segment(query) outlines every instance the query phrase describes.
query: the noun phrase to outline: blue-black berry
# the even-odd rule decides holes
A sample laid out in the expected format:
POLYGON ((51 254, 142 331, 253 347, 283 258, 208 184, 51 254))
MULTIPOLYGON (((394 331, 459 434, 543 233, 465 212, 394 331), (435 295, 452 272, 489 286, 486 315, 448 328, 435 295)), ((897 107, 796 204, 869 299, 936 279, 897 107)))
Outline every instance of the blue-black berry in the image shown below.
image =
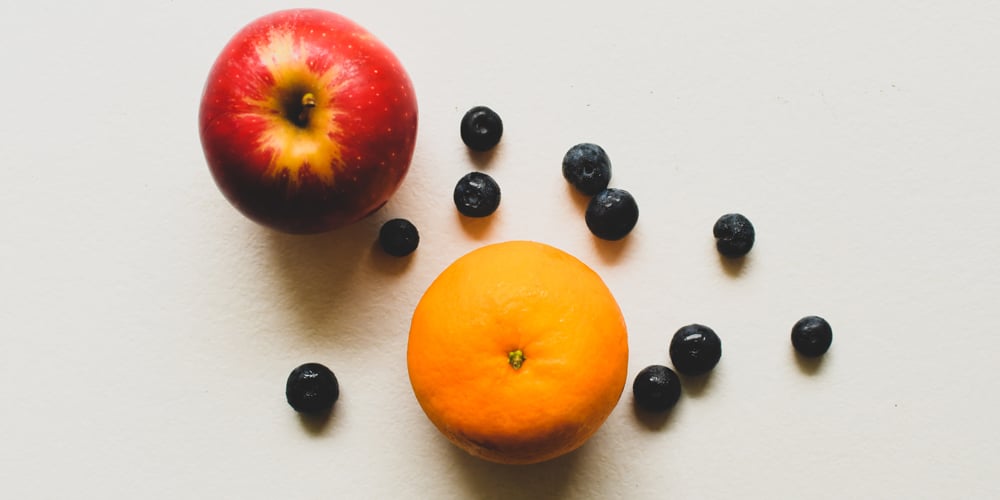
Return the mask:
POLYGON ((711 371, 717 364, 721 357, 721 341, 717 334, 709 327, 698 324, 692 324, 680 328, 674 335, 670 343, 669 352, 672 363, 677 371, 685 375, 699 375, 711 371))
POLYGON ((636 201, 628 191, 614 188, 608 188, 597 193, 589 202, 585 215, 585 221, 590 231, 599 238, 607 240, 619 240, 625 237, 634 227, 638 218, 638 209, 636 201))
POLYGON ((419 234, 416 228, 410 221, 401 218, 397 218, 388 221, 383 224, 379 232, 379 243, 382 248, 387 254, 398 257, 402 257, 410 254, 416 249, 419 243, 419 234))
POLYGON ((808 357, 816 357, 821 356, 827 352, 832 342, 832 328, 826 320, 817 316, 806 316, 795 323, 792 329, 791 336, 791 340, 794 347, 801 355, 808 357))
POLYGON ((333 372, 324 365, 317 363, 306 363, 294 369, 290 374, 286 383, 286 397, 288 402, 297 412, 306 413, 319 413, 329 410, 339 397, 339 384, 333 372))
POLYGON ((654 411, 665 411, 674 407, 681 395, 681 383, 676 373, 666 366, 658 365, 651 365, 639 372, 633 383, 633 393, 636 404, 645 410, 654 411))
POLYGON ((483 106, 475 106, 464 115, 460 127, 460 132, 463 142, 471 149, 482 152, 491 149, 500 141, 503 131, 503 125, 500 116, 490 108, 483 106))
POLYGON ((485 217, 491 215, 499 206, 501 195, 499 186, 491 176, 480 172, 471 172, 460 179, 455 187, 453 197, 455 205, 460 213, 469 217, 485 217))
POLYGON ((749 220, 743 215, 736 213, 730 213, 719 218, 713 228, 713 233, 717 241, 716 245, 719 252, 726 257, 735 258, 745 256, 753 247, 755 239, 755 229, 749 220))
POLYGON ((604 149, 597 145, 589 143, 581 143, 570 148, 564 156, 562 164, 562 172, 565 179, 581 193, 588 196, 593 196, 608 186, 611 176, 611 162, 604 149))

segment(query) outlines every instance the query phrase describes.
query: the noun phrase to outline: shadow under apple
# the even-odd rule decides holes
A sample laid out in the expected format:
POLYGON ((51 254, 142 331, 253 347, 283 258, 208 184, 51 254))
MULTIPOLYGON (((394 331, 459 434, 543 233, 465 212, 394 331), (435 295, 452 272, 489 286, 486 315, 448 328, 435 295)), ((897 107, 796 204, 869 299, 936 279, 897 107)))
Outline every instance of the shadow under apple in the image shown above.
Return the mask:
POLYGON ((338 331, 337 322, 349 320, 353 309, 363 307, 374 291, 365 283, 366 273, 362 272, 364 259, 371 254, 373 240, 377 237, 380 218, 371 216, 351 225, 327 233, 312 235, 293 235, 268 230, 269 247, 273 267, 284 288, 273 293, 285 295, 290 308, 306 334, 312 334, 338 331))

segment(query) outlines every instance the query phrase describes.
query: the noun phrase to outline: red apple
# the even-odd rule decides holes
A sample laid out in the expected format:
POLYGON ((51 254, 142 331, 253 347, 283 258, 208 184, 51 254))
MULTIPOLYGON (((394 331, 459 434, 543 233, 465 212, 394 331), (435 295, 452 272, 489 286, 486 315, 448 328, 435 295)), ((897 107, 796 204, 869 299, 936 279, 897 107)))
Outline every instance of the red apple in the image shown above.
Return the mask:
POLYGON ((343 16, 320 10, 299 9, 276 12, 251 22, 230 40, 212 66, 202 97, 199 120, 202 146, 214 180, 227 199, 248 218, 272 228, 291 233, 314 233, 334 229, 356 221, 380 208, 397 190, 409 168, 415 144, 417 125, 417 105, 412 83, 396 56, 367 30, 343 16))

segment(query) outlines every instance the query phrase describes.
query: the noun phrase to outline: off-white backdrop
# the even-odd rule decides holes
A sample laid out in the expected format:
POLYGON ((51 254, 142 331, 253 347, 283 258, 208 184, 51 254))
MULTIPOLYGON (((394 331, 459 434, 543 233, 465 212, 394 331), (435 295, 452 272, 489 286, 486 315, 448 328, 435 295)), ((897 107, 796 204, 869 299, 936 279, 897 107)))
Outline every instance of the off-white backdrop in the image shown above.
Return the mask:
POLYGON ((301 5, 267 1, 10 2, 0 5, 0 147, 3 173, 0 194, 0 497, 19 498, 989 498, 998 495, 997 313, 1000 218, 996 217, 1000 159, 1000 3, 985 1, 446 2, 348 1, 301 5), (663 419, 637 413, 629 387, 604 427, 580 451, 540 466, 510 467, 481 462, 452 447, 430 425, 411 394, 404 360, 409 317, 425 286, 453 259, 480 245, 510 239, 536 239, 571 251, 602 274, 624 309, 630 332, 630 379, 647 364, 668 364, 667 344, 676 328, 694 321, 712 326, 723 339, 723 359, 706 383, 690 387, 675 411, 663 419), (220 48, 237 29, 259 15, 294 6, 323 6, 359 21, 394 48, 417 88, 421 122, 412 171, 391 203, 366 221, 333 234, 306 237, 277 234, 246 221, 220 196, 205 166, 195 124, 204 77, 220 48), (560 176, 560 159, 568 147, 583 140, 603 144, 614 162, 612 185, 632 191, 642 211, 635 231, 621 243, 598 242, 583 225, 583 204, 560 176), (343 395, 325 426, 304 422, 284 403, 283 386, 289 370, 306 360, 326 363, 340 378, 343 395), (473 168, 493 174, 504 192, 500 210, 487 221, 464 222, 450 201, 454 182, 473 168), (744 212, 758 228, 758 241, 743 269, 724 266, 714 249, 710 228, 719 214, 744 212), (458 123, 466 108, 490 105, 506 120, 503 141, 488 162, 470 158, 459 138, 458 123), (834 346, 819 366, 797 362, 788 339, 791 324, 808 313, 825 316, 835 328, 834 346), (421 229, 421 246, 410 259, 388 259, 372 245, 382 220, 407 217, 421 229))

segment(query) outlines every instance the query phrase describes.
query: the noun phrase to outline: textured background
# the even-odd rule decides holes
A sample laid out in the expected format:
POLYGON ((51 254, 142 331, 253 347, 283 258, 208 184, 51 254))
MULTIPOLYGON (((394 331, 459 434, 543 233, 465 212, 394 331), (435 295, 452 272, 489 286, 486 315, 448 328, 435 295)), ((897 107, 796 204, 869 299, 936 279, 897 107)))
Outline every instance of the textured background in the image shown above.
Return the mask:
POLYGON ((996 197, 1000 156, 1000 3, 984 1, 755 1, 604 3, 346 1, 310 4, 338 11, 366 26, 393 48, 410 72, 420 101, 421 125, 412 172, 393 201, 371 219, 330 235, 294 237, 273 233, 244 220, 218 193, 205 166, 196 129, 197 106, 207 70, 226 40, 250 19, 291 4, 259 1, 3 2, 0 6, 0 148, 4 174, 0 202, 0 497, 181 498, 542 498, 918 498, 995 497, 999 449, 996 371, 1000 236, 996 197), (723 360, 706 383, 691 387, 671 415, 656 419, 634 411, 630 388, 600 432, 577 453, 530 467, 505 467, 475 460, 448 444, 426 420, 410 391, 404 359, 409 314, 431 279, 452 260, 479 245, 510 239, 536 239, 568 250, 598 270, 618 297, 630 329, 630 378, 650 363, 668 364, 667 343, 677 327, 697 321, 711 326, 723 337, 723 360), (620 244, 595 241, 582 222, 583 202, 568 189, 558 166, 567 147, 586 140, 602 144, 613 159, 613 186, 631 190, 642 211, 636 230, 620 244), (325 426, 304 422, 283 401, 287 372, 305 360, 327 363, 341 379, 342 398, 325 426), (456 179, 473 168, 490 172, 504 189, 501 208, 491 220, 461 221, 449 199, 456 179), (504 141, 488 162, 471 159, 457 135, 460 115, 478 103, 494 107, 506 121, 504 141), (758 243, 741 269, 725 266, 714 251, 710 228, 719 214, 744 212, 758 228, 758 243), (788 342, 790 326, 807 313, 825 316, 835 328, 834 347, 819 365, 799 364, 788 342), (379 223, 395 215, 410 218, 421 229, 422 245, 411 259, 391 260, 372 247, 379 223))

